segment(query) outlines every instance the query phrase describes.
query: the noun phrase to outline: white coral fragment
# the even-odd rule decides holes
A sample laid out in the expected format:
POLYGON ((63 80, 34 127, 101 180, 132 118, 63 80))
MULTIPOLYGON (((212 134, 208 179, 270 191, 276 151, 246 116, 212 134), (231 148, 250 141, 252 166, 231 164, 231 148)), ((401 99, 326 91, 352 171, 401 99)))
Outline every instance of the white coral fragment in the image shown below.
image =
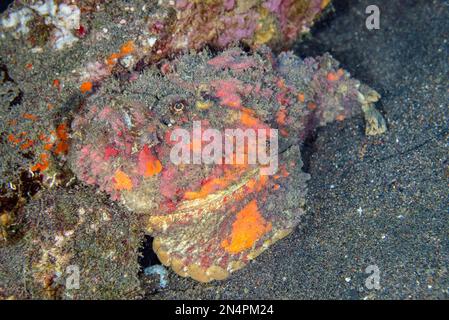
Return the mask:
POLYGON ((44 18, 45 24, 54 26, 55 28, 52 35, 52 45, 54 49, 59 50, 70 46, 79 39, 73 34, 73 30, 80 28, 80 9, 75 5, 68 5, 64 3, 59 4, 59 6, 52 0, 46 0, 45 2, 41 1, 17 11, 12 12, 1 20, 1 26, 4 28, 16 28, 12 33, 16 36, 20 34, 24 35, 30 32, 30 30, 26 24, 38 15, 44 18))
POLYGON ((13 32, 17 35, 18 34, 27 34, 29 31, 29 27, 28 29, 27 24, 32 18, 32 11, 27 8, 23 8, 17 11, 13 12, 12 12, 7 16, 2 18, 1 21, 1 26, 4 28, 16 28, 15 32, 13 32))

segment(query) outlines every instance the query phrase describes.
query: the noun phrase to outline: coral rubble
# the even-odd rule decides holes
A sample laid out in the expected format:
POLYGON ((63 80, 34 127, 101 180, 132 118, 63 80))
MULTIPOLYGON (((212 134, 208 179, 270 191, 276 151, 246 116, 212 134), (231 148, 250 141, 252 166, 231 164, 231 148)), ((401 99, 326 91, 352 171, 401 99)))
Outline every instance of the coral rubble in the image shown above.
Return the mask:
POLYGON ((135 298, 141 294, 138 276, 139 268, 137 257, 142 234, 139 228, 140 223, 138 215, 129 213, 124 209, 107 203, 106 198, 87 188, 79 188, 68 190, 57 188, 38 195, 21 209, 25 215, 29 230, 23 239, 12 245, 0 247, 1 276, 0 281, 0 297, 63 299, 102 299, 135 298))

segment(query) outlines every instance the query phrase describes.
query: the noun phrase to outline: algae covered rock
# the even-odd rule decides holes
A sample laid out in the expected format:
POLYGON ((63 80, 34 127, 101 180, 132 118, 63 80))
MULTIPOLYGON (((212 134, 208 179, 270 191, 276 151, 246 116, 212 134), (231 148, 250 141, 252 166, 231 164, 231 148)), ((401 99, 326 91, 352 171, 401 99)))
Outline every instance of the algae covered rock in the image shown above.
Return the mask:
POLYGON ((179 0, 173 6, 177 17, 172 20, 166 20, 158 25, 161 29, 166 28, 170 29, 171 38, 168 42, 168 46, 174 49, 182 49, 188 47, 197 49, 202 48, 205 44, 214 46, 218 48, 224 48, 237 42, 241 41, 251 46, 266 44, 278 48, 288 47, 300 35, 309 31, 313 23, 331 1, 325 0, 299 0, 295 1, 287 0, 267 0, 253 0, 249 1, 235 0, 213 0, 209 1, 179 0))
POLYGON ((139 279, 138 251, 143 236, 139 228, 139 217, 136 213, 131 215, 122 208, 108 204, 107 199, 87 188, 75 188, 71 190, 57 189, 42 194, 31 201, 24 208, 30 230, 25 237, 26 243, 24 252, 23 279, 30 298, 63 299, 129 299, 138 297, 141 293, 139 279))

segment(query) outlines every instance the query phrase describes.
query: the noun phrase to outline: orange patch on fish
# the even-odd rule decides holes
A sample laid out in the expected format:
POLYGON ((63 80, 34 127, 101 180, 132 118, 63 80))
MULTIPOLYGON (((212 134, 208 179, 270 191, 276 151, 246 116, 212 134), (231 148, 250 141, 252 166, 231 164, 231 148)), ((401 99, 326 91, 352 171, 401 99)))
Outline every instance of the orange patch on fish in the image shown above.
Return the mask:
POLYGON ((117 190, 132 190, 133 186, 132 182, 129 176, 125 173, 119 169, 115 172, 114 177, 114 188, 117 190))
POLYGON ((279 125, 284 126, 286 125, 287 114, 287 110, 284 108, 280 108, 276 115, 276 121, 279 125))
POLYGON ((38 117, 35 115, 29 113, 25 113, 22 115, 24 119, 35 121, 38 120, 38 117))
POLYGON ((250 112, 244 111, 243 110, 240 114, 240 119, 241 123, 248 127, 255 127, 259 125, 260 123, 260 121, 249 113, 250 112))
POLYGON ((189 200, 199 199, 204 198, 210 194, 211 194, 228 186, 228 185, 232 182, 224 177, 222 178, 214 178, 208 181, 202 185, 199 191, 189 191, 185 192, 184 197, 184 199, 189 200))
POLYGON ((204 198, 211 194, 224 189, 241 178, 241 174, 245 171, 245 165, 240 166, 233 166, 232 169, 226 170, 225 169, 224 176, 222 176, 208 179, 203 181, 201 186, 198 191, 185 191, 183 198, 186 200, 191 200, 204 198))
POLYGON ((123 44, 120 50, 120 52, 122 55, 126 55, 131 53, 135 50, 134 46, 134 42, 130 40, 130 41, 126 42, 128 43, 123 44))
POLYGON ((249 180, 246 184, 247 192, 251 193, 252 192, 256 191, 257 192, 261 191, 268 181, 268 177, 264 175, 260 175, 259 178, 253 178, 249 180))
POLYGON ((307 106, 309 110, 313 111, 314 110, 318 107, 317 106, 314 102, 309 102, 307 106))
POLYGON ((337 72, 329 72, 327 76, 327 80, 332 82, 337 81, 344 75, 344 73, 343 69, 340 68, 337 72))
POLYGON ((222 241, 221 246, 228 252, 232 254, 236 254, 248 249, 252 248, 256 241, 260 239, 265 234, 270 231, 272 227, 271 223, 266 221, 259 211, 256 200, 252 200, 241 210, 237 213, 236 218, 232 226, 231 234, 229 238, 222 241))
POLYGON ((149 147, 145 144, 144 146, 140 152, 138 158, 138 165, 140 174, 146 177, 154 176, 162 171, 162 165, 158 158, 155 156, 153 154, 149 147))

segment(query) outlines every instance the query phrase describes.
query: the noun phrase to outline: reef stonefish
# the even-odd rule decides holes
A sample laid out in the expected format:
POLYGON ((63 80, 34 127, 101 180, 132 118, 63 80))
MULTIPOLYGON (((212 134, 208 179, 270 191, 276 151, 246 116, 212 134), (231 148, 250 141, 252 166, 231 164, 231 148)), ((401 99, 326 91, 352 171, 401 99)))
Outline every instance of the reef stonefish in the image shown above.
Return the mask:
MULTIPOLYGON (((177 274, 205 282, 224 279, 256 257, 272 244, 290 234, 298 224, 303 213, 308 175, 302 171, 300 147, 313 130, 335 120, 341 121, 371 106, 380 97, 375 91, 355 80, 328 54, 314 58, 301 59, 292 53, 283 53, 276 57, 266 46, 252 53, 248 53, 239 48, 232 48, 216 55, 208 51, 186 54, 147 69, 141 74, 133 75, 124 83, 113 78, 106 80, 87 100, 72 122, 72 144, 69 153, 69 163, 76 176, 86 184, 95 185, 134 212, 145 215, 145 231, 154 237, 153 248, 163 265, 170 266, 177 274), (258 146, 264 146, 276 156, 276 169, 268 174, 263 174, 264 164, 247 161, 252 143, 234 151, 233 156, 243 155, 244 163, 194 161, 194 154, 204 154, 211 139, 203 135, 208 128, 224 133, 228 129, 259 132, 276 132, 276 140, 268 134, 258 146), (190 161, 179 163, 173 160, 173 149, 182 142, 173 139, 174 130, 193 133, 182 147, 190 161), (200 144, 194 142, 194 124, 199 125, 200 144)), ((214 159, 219 160, 226 156, 215 150, 214 159)), ((219 145, 225 143, 225 135, 219 145)))

